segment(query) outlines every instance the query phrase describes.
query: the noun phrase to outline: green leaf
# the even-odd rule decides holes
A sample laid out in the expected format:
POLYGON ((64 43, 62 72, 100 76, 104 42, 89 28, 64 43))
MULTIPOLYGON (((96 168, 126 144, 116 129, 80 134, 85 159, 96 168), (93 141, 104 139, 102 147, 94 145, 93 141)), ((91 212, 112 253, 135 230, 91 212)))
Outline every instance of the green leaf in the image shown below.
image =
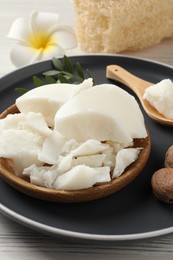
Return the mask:
POLYGON ((53 84, 57 82, 54 78, 48 75, 45 76, 45 77, 47 84, 53 84))
POLYGON ((68 79, 64 76, 63 75, 59 75, 59 79, 61 83, 69 83, 68 79))
POLYGON ((58 59, 54 57, 53 59, 52 57, 52 62, 54 67, 59 70, 62 71, 63 70, 63 66, 62 62, 58 59))
POLYGON ((81 66, 79 62, 77 62, 76 66, 76 70, 78 74, 80 77, 80 78, 84 79, 84 74, 81 66))
POLYGON ((74 75, 70 74, 61 74, 68 80, 75 78, 74 77, 74 75))
MULTIPOLYGON (((35 87, 39 87, 45 85, 45 84, 62 83, 78 84, 82 82, 87 77, 85 76, 93 78, 89 70, 88 69, 84 71, 83 70, 79 62, 75 64, 73 64, 69 57, 68 57, 64 55, 63 59, 53 58, 52 59, 52 65, 53 69, 46 71, 41 75, 45 76, 42 79, 37 76, 33 76, 33 82, 35 86, 35 87)), ((14 89, 20 94, 25 94, 28 90, 24 88, 18 88, 14 89)), ((94 83, 94 78, 93 81, 94 83)))
POLYGON ((41 75, 48 76, 54 76, 59 74, 60 72, 61 74, 61 71, 55 70, 50 70, 45 72, 41 75))
POLYGON ((33 76, 33 82, 36 87, 40 87, 41 86, 46 84, 39 78, 40 77, 35 76, 33 76))
POLYGON ((73 66, 69 58, 65 55, 64 54, 63 62, 64 60, 64 65, 67 71, 71 73, 73 73, 73 66))
POLYGON ((15 88, 15 90, 18 94, 22 95, 26 93, 28 90, 24 88, 15 88))
POLYGON ((92 76, 89 70, 87 69, 86 68, 86 73, 89 78, 92 78, 92 76))

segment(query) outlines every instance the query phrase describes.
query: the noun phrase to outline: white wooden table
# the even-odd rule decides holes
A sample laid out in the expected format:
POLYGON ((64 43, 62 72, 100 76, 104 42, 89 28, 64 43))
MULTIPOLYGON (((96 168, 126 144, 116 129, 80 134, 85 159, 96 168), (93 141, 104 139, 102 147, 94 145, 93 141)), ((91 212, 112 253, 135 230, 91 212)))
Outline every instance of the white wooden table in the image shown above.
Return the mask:
MULTIPOLYGON (((0 259, 7 260, 15 260, 19 259, 30 260, 40 259, 44 260, 51 259, 68 259, 73 260, 82 259, 124 259, 122 260, 129 259, 166 259, 173 259, 173 234, 166 235, 162 237, 150 239, 151 240, 125 242, 117 243, 113 245, 103 245, 85 244, 65 241, 40 234, 16 223, 1 214, 0 215, 0 259)), ((61 19, 62 23, 73 25, 75 24, 73 6, 70 0, 48 0, 0 0, 0 75, 3 75, 15 69, 11 63, 9 56, 9 52, 14 43, 13 41, 6 38, 7 33, 13 20, 17 17, 21 16, 27 16, 33 9, 38 10, 54 12, 61 14, 61 19)), ((140 51, 133 53, 124 53, 126 54, 156 60, 173 66, 173 39, 169 39, 156 46, 140 51)), ((83 53, 78 49, 69 51, 69 55, 83 53)))

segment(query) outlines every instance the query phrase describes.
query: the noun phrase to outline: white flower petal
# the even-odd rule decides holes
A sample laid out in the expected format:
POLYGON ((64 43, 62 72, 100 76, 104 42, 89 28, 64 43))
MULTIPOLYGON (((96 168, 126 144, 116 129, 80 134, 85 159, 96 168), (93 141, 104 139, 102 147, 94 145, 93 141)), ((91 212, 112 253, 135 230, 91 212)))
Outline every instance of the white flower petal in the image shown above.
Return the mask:
POLYGON ((27 20, 26 20, 23 18, 17 18, 13 23, 11 26, 11 27, 7 36, 8 37, 19 41, 26 42, 27 42, 28 38, 28 35, 30 35, 31 31, 28 24, 27 20))
POLYGON ((20 43, 13 47, 10 54, 11 60, 16 67, 20 67, 25 65, 28 64, 32 63, 32 61, 35 57, 38 52, 32 48, 26 45, 20 43))
POLYGON ((41 31, 42 32, 44 31, 46 33, 52 27, 58 24, 59 20, 59 15, 55 13, 43 12, 39 12, 36 11, 32 12, 30 19, 32 30, 36 33, 41 31))
POLYGON ((52 33, 52 42, 56 42, 58 44, 63 48, 66 49, 75 48, 77 46, 77 42, 75 34, 72 28, 68 26, 59 26, 52 28, 53 32, 52 33))
POLYGON ((36 62, 38 61, 50 59, 53 57, 59 57, 64 55, 64 50, 58 45, 50 45, 49 48, 48 47, 46 51, 41 50, 43 49, 38 49, 38 50, 23 44, 18 43, 16 46, 15 45, 11 51, 10 56, 11 60, 16 67, 19 67, 36 62))
POLYGON ((76 47, 77 43, 75 35, 73 29, 69 26, 58 25, 59 19, 59 15, 55 13, 39 12, 34 11, 30 16, 29 20, 23 18, 19 18, 14 21, 9 32, 8 37, 15 39, 19 41, 17 45, 13 48, 10 55, 12 61, 15 66, 19 67, 25 65, 30 64, 36 61, 43 60, 51 59, 53 57, 60 57, 65 54, 64 49, 76 47))
POLYGON ((47 49, 42 52, 41 60, 45 60, 50 59, 54 57, 60 57, 64 55, 65 54, 64 50, 60 45, 56 44, 51 44, 53 45, 49 45, 49 47, 45 48, 47 49))

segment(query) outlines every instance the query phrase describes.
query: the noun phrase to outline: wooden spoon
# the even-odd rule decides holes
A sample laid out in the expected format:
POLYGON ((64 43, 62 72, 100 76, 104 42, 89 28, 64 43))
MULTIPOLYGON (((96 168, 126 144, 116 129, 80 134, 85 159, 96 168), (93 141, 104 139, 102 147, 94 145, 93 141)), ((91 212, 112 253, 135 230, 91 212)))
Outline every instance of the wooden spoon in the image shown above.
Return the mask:
POLYGON ((154 120, 161 124, 166 125, 173 126, 173 120, 169 119, 165 117, 161 114, 145 99, 143 99, 143 96, 146 88, 150 87, 150 86, 155 84, 142 79, 128 72, 128 71, 117 65, 108 65, 106 71, 106 76, 107 78, 115 80, 122 83, 128 87, 135 92, 135 93, 138 97, 146 113, 154 120))
MULTIPOLYGON (((126 186, 136 178, 140 173, 144 167, 148 160, 151 146, 150 137, 142 139, 134 139, 134 147, 140 147, 142 148, 138 158, 134 163, 129 166, 121 176, 115 179, 110 182, 95 186, 90 188, 78 190, 71 191, 50 189, 43 187, 38 186, 30 183, 29 179, 20 177, 15 175, 13 164, 12 160, 5 158, 0 158, 0 175, 6 182, 19 191, 33 197, 44 200, 48 201, 59 202, 69 202, 69 203, 89 201, 105 197, 120 190, 126 186)), ((0 119, 5 118, 9 114, 19 113, 18 108, 14 105, 7 109, 0 115, 0 119)))

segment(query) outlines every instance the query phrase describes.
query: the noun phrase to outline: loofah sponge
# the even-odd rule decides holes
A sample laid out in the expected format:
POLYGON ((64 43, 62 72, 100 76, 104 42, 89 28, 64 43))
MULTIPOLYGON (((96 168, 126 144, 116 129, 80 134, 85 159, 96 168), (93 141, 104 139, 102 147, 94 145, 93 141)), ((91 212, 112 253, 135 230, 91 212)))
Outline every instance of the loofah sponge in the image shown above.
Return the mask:
POLYGON ((84 51, 91 52, 98 52, 113 53, 141 49, 158 43, 165 38, 173 37, 173 0, 130 0, 73 0, 75 8, 77 26, 76 30, 79 44, 84 51))

